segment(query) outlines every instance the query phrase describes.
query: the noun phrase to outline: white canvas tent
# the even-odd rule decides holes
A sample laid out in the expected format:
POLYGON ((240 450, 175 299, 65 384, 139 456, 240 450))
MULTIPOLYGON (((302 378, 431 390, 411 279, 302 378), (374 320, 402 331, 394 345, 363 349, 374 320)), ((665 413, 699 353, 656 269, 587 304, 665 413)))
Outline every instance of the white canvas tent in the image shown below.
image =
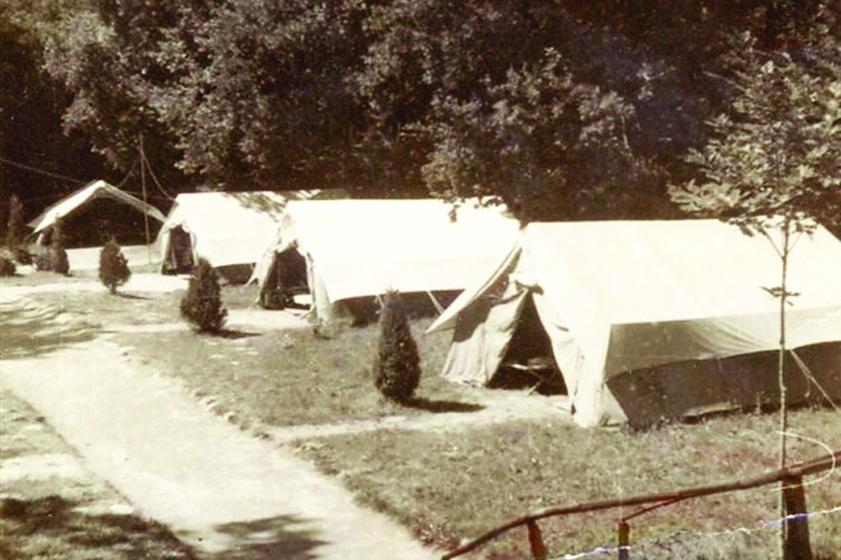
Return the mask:
MULTIPOLYGON (((456 329, 443 374, 448 379, 484 383, 496 375, 527 299, 531 297, 570 396, 574 419, 583 426, 667 416, 677 417, 749 405, 774 396, 776 375, 774 367, 763 373, 749 372, 743 358, 779 347, 779 301, 765 289, 779 285, 780 259, 768 239, 762 236, 747 237, 734 226, 711 220, 553 223, 531 223, 511 252, 480 283, 463 293, 428 330, 456 329)), ((799 293, 787 311, 787 335, 791 349, 841 340, 841 243, 822 227, 812 236, 799 238, 789 265, 789 290, 799 293)), ((841 395, 841 354, 835 353, 812 372, 825 389, 841 395)), ((798 373, 791 396, 820 393, 798 373)))
POLYGON ((358 200, 291 201, 273 242, 264 253, 252 277, 263 287, 269 280, 277 255, 289 249, 296 249, 307 261, 307 278, 315 312, 322 320, 329 320, 336 315, 336 304, 345 300, 382 294, 389 290, 411 293, 463 290, 494 265, 516 238, 519 223, 505 216, 499 207, 477 208, 472 201, 459 206, 452 221, 453 205, 440 200, 358 200))
POLYGON ((190 263, 204 257, 214 268, 253 265, 268 241, 274 237, 288 201, 293 198, 305 198, 316 195, 319 191, 291 191, 285 192, 253 191, 249 192, 200 192, 179 194, 159 233, 157 242, 161 253, 161 271, 166 272, 180 269, 182 265, 176 250, 176 236, 180 234, 186 238, 186 249, 190 263))
POLYGON ((147 214, 152 218, 161 222, 165 221, 164 215, 156 208, 102 180, 95 180, 49 207, 28 224, 33 228, 33 235, 38 235, 53 226, 56 220, 67 217, 78 211, 94 200, 101 198, 109 198, 147 214))

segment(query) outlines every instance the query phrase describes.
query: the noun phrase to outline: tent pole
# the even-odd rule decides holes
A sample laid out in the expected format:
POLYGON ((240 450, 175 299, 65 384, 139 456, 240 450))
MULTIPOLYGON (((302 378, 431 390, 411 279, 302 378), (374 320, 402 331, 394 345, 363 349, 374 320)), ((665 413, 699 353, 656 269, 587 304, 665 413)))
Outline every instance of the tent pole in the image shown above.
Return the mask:
POLYGON ((435 297, 432 292, 427 290, 426 292, 431 301, 436 309, 437 312, 439 316, 444 312, 444 309, 435 297))
POLYGON ((140 167, 142 192, 144 208, 144 220, 148 265, 152 264, 150 232, 148 212, 148 207, 146 186, 145 177, 145 156, 143 146, 143 140, 142 133, 138 135, 139 151, 141 163, 140 167))

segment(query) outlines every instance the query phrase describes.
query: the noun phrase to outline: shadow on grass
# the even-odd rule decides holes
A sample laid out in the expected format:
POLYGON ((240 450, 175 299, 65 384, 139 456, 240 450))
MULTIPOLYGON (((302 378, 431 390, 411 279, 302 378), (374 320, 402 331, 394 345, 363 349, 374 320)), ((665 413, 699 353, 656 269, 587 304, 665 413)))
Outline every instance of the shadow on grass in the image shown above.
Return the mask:
POLYGON ((43 333, 39 332, 26 333, 4 332, 0 339, 0 360, 9 359, 31 358, 63 349, 73 344, 92 340, 98 332, 93 329, 79 329, 72 331, 64 331, 43 333))
POLYGON ((253 337, 260 336, 260 333, 225 329, 222 329, 215 335, 221 338, 230 339, 234 340, 253 337))
POLYGON ((476 412, 485 408, 484 406, 473 403, 467 403, 458 401, 438 400, 432 400, 424 398, 416 397, 401 404, 407 407, 423 410, 434 413, 441 413, 456 412, 461 413, 476 412))
POLYGON ((37 499, 23 500, 8 498, 0 500, 0 523, 3 527, 5 552, 11 552, 10 558, 17 557, 37 542, 37 546, 46 546, 59 557, 70 559, 96 557, 98 551, 107 550, 118 545, 124 550, 127 558, 170 558, 180 560, 194 560, 196 557, 191 549, 176 539, 166 527, 156 522, 143 519, 135 515, 89 514, 74 510, 77 504, 55 495, 37 499))
POLYGON ((147 296, 141 296, 136 294, 132 294, 120 292, 116 292, 114 295, 124 299, 139 300, 148 300, 153 299, 147 296))
POLYGON ((229 549, 205 556, 212 560, 311 560, 317 557, 314 550, 326 542, 315 538, 312 530, 295 526, 304 523, 303 519, 286 515, 244 522, 231 523, 215 527, 215 530, 233 538, 235 545, 229 549))

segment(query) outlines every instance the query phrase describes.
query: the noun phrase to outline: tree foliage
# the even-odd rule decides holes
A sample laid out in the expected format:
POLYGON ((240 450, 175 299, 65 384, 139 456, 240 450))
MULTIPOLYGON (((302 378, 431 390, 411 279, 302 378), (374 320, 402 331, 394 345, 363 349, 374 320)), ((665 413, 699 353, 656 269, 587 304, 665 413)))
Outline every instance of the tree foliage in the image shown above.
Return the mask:
POLYGON ((200 258, 190 278, 187 291, 180 302, 180 314, 200 332, 218 333, 224 325, 227 315, 227 311, 223 305, 217 273, 205 259, 200 258))
POLYGON ((841 49, 812 51, 810 59, 797 60, 787 53, 771 55, 758 52, 750 40, 746 38, 744 66, 736 75, 737 94, 729 112, 720 114, 709 122, 712 136, 702 149, 690 151, 686 161, 700 171, 700 179, 672 187, 671 194, 674 201, 687 211, 697 214, 725 217, 749 230, 761 229, 781 218, 794 223, 799 231, 810 226, 809 218, 834 223, 841 208, 841 171, 838 164, 841 158, 841 66, 837 62, 841 49))
POLYGON ((99 278, 103 285, 106 286, 111 294, 115 294, 118 287, 123 285, 129 280, 131 273, 126 259, 122 252, 120 247, 115 238, 111 237, 108 242, 104 245, 100 252, 99 267, 99 278))
POLYGON ((384 302, 380 319, 380 334, 377 358, 374 369, 376 387, 387 398, 400 402, 405 402, 411 398, 420 382, 421 368, 417 346, 411 334, 406 316, 399 296, 394 291, 384 295, 384 302))
MULTIPOLYGON (((44 69, 48 37, 58 29, 63 21, 88 4, 83 0, 0 0, 0 121, 4 122, 0 130, 0 156, 12 162, 47 171, 84 179, 103 175, 106 169, 102 160, 90 151, 90 142, 81 131, 64 131, 62 121, 63 115, 73 98, 73 93, 64 87, 62 82, 50 76, 44 69)), ((26 201, 33 200, 32 208, 48 203, 52 196, 57 198, 78 187, 78 184, 38 174, 0 161, 0 197, 15 193, 26 201)))
POLYGON ((832 31, 824 37, 837 47, 837 0, 709 0, 676 4, 662 0, 568 2, 507 0, 225 0, 170 2, 162 0, 98 0, 67 7, 37 33, 47 74, 73 95, 64 113, 65 130, 83 133, 117 168, 130 168, 141 133, 154 166, 180 185, 204 183, 229 190, 339 186, 369 196, 442 196, 450 199, 487 193, 507 203, 524 219, 674 216, 666 185, 688 181, 696 170, 683 159, 688 150, 704 147, 711 131, 704 123, 730 105, 737 92, 726 85, 742 65, 742 34, 750 33, 765 51, 809 52, 821 25, 832 31))

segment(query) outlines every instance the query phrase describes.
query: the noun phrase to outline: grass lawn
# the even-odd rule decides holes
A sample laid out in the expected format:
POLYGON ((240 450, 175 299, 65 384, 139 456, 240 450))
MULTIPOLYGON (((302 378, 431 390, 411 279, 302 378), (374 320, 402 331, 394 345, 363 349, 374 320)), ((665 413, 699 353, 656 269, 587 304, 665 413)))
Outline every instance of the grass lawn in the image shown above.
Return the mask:
POLYGON ((449 333, 429 336, 421 335, 431 320, 427 319, 414 322, 412 329, 419 346, 424 373, 416 396, 423 398, 413 407, 401 407, 384 401, 375 388, 371 371, 377 347, 378 327, 346 328, 329 339, 317 338, 309 329, 284 331, 252 336, 228 337, 197 335, 190 331, 122 334, 116 339, 133 357, 184 380, 191 389, 207 396, 212 396, 226 409, 234 412, 240 419, 272 426, 319 423, 396 414, 419 414, 431 409, 444 410, 462 405, 467 392, 465 388, 446 382, 438 376, 449 344, 449 333))
POLYGON ((194 554, 162 525, 138 517, 118 493, 84 468, 71 448, 44 423, 34 410, 5 391, 0 390, 0 440, 4 441, 0 453, 0 478, 3 482, 0 504, 0 558, 7 560, 41 559, 58 560, 112 560, 137 558, 181 560, 194 559, 194 554))
MULTIPOLYGON (((716 417, 695 425, 675 425, 648 432, 629 433, 623 430, 584 430, 560 421, 522 422, 450 433, 391 431, 324 438, 301 445, 299 452, 316 463, 323 472, 339 477, 365 504, 394 516, 422 539, 449 548, 513 517, 540 508, 606 498, 664 491, 751 476, 776 467, 776 415, 735 415, 716 417)), ((632 544, 643 546, 647 558, 741 558, 763 560, 773 556, 778 531, 771 529, 698 538, 695 534, 718 532, 741 527, 757 528, 760 521, 775 519, 777 493, 771 488, 692 500, 632 520, 632 544), (667 537, 680 534, 672 543, 667 537)), ((576 553, 614 544, 617 512, 541 521, 541 526, 551 554, 576 553)), ((841 414, 824 410, 801 410, 792 414, 792 431, 819 440, 836 449, 841 447, 841 414)), ((841 512, 811 520, 813 547, 822 560, 841 559, 841 523, 841 512)), ((810 511, 841 505, 841 473, 806 489, 810 511)), ((491 558, 528 558, 524 528, 486 546, 482 552, 491 558)), ((826 453, 822 447, 800 440, 792 440, 792 460, 809 459, 826 453)))

